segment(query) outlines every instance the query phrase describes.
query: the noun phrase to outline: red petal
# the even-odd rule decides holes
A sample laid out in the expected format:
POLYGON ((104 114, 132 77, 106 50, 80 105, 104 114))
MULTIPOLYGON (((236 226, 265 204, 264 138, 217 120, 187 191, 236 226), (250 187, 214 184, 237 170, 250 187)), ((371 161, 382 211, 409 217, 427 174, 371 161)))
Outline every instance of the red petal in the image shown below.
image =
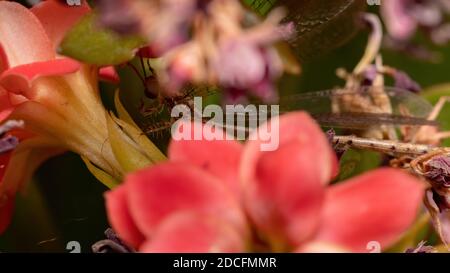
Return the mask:
POLYGON ((327 194, 321 228, 316 240, 337 244, 357 252, 364 252, 368 243, 374 241, 379 242, 383 250, 395 242, 401 235, 414 221, 421 203, 424 190, 419 180, 399 170, 389 169, 379 169, 357 177, 329 188, 327 194))
POLYGON ((122 185, 109 192, 105 193, 106 204, 106 208, 109 221, 115 231, 123 241, 137 249, 144 241, 145 237, 139 230, 133 220, 130 214, 126 193, 126 189, 124 185, 122 185))
POLYGON ((280 117, 280 147, 274 152, 260 152, 260 141, 249 141, 244 151, 241 168, 241 177, 244 184, 246 207, 251 218, 260 230, 275 243, 289 244, 291 246, 299 244, 310 237, 317 227, 324 194, 324 184, 330 177, 333 164, 336 164, 333 153, 322 131, 306 113, 293 113, 280 117))
POLYGON ((180 213, 170 217, 162 223, 155 233, 155 236, 140 248, 140 252, 155 253, 227 253, 240 252, 244 251, 244 242, 235 229, 226 222, 222 221, 219 217, 210 217, 206 215, 186 213, 180 213))
POLYGON ((293 252, 298 253, 350 253, 352 252, 347 249, 345 249, 340 246, 335 245, 324 242, 314 241, 310 242, 308 242, 304 244, 300 245, 301 246, 293 251, 293 252))
POLYGON ((297 245, 310 237, 317 228, 325 192, 324 187, 321 183, 320 171, 314 171, 318 164, 310 158, 316 152, 293 141, 292 143, 286 143, 275 152, 270 152, 260 157, 255 168, 255 181, 248 184, 245 190, 245 200, 249 215, 260 231, 264 232, 273 241, 283 244, 287 242, 291 245, 297 245))
POLYGON ((80 67, 80 63, 74 60, 67 58, 62 58, 49 61, 32 63, 19 66, 15 67, 4 72, 0 77, 0 83, 4 88, 10 92, 18 93, 23 94, 27 92, 31 86, 32 81, 39 77, 63 75, 73 73, 77 71, 80 67))
MULTIPOLYGON (((196 128, 192 131, 191 140, 175 140, 178 138, 176 133, 169 147, 169 157, 172 162, 189 162, 210 173, 226 183, 239 201, 241 192, 238 177, 238 173, 240 158, 243 148, 243 147, 239 142, 232 140, 207 140, 203 138, 196 140, 193 136, 195 130, 200 130, 213 129, 201 123, 183 123, 182 126, 191 126, 196 128)), ((217 128, 216 129, 220 135, 226 134, 221 130, 217 128)))
POLYGON ((0 122, 2 122, 8 118, 13 111, 15 109, 11 108, 7 108, 9 109, 2 110, 0 113, 0 122))
POLYGON ((147 46, 140 49, 139 50, 137 55, 143 58, 156 58, 161 57, 161 54, 157 54, 150 46, 147 46))
POLYGON ((140 171, 128 176, 125 182, 127 190, 127 196, 132 216, 140 230, 148 237, 153 235, 160 223, 173 214, 185 211, 191 211, 209 213, 216 215, 220 215, 225 220, 236 227, 243 235, 246 231, 246 226, 244 217, 236 201, 229 190, 221 184, 221 182, 207 173, 188 163, 167 163, 140 171))
POLYGON ((67 31, 77 23, 81 18, 84 15, 90 11, 89 5, 83 1, 83 4, 79 6, 69 6, 68 4, 61 1, 53 0, 48 0, 40 3, 34 6, 31 10, 36 16, 39 20, 43 26, 48 36, 52 42, 54 48, 57 48, 67 31))
POLYGON ((119 75, 117 73, 114 67, 115 66, 108 66, 99 69, 99 76, 102 80, 116 84, 118 84, 120 81, 119 75))
MULTIPOLYGON (((316 150, 313 157, 320 169, 323 184, 328 183, 334 172, 338 167, 338 162, 334 152, 331 148, 324 134, 314 120, 306 112, 293 112, 273 119, 274 122, 278 121, 279 130, 275 126, 272 138, 275 140, 277 136, 279 140, 279 147, 294 140, 306 147, 310 147, 312 150, 316 150)), ((250 136, 250 139, 257 139, 248 141, 245 150, 245 160, 240 161, 247 167, 241 169, 241 176, 247 180, 254 175, 254 167, 258 159, 263 153, 261 150, 262 144, 267 143, 258 139, 258 135, 265 135, 259 131, 266 132, 271 132, 270 128, 267 124, 263 124, 259 129, 250 136)))
POLYGON ((0 40, 7 57, 10 67, 36 62, 51 60, 55 58, 55 52, 45 31, 38 19, 25 7, 17 3, 5 1, 0 1, 0 40))

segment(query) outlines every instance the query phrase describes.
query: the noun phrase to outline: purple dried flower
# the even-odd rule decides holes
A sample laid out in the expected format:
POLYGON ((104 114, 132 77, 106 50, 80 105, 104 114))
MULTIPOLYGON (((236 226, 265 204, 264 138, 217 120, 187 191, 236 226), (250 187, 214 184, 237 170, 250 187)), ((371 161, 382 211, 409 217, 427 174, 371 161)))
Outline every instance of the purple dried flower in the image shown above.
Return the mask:
POLYGON ((435 43, 446 43, 450 37, 450 28, 442 28, 445 23, 446 17, 450 12, 450 5, 448 0, 391 0, 383 2, 382 8, 382 14, 386 24, 387 29, 391 37, 396 40, 405 41, 409 40, 415 35, 416 31, 420 28, 426 31, 435 43))
POLYGON ((99 24, 118 33, 123 35, 130 34, 135 34, 139 33, 140 29, 140 23, 139 19, 133 11, 132 0, 98 0, 96 2, 100 17, 99 18, 99 24))
POLYGON ((375 65, 370 65, 364 70, 363 74, 362 85, 367 86, 371 86, 375 80, 378 73, 375 65))
POLYGON ((238 88, 246 88, 249 86, 255 85, 263 80, 266 74, 267 67, 264 52, 257 46, 244 41, 233 40, 220 47, 218 53, 218 57, 216 60, 215 64, 218 75, 219 81, 222 82, 231 87, 238 88))
MULTIPOLYGON (((394 86, 398 88, 408 90, 412 92, 417 93, 421 91, 421 86, 410 77, 406 72, 397 69, 386 67, 385 68, 384 74, 389 76, 394 79, 394 86)), ((362 85, 367 86, 372 86, 379 72, 378 73, 377 69, 375 65, 369 65, 364 71, 362 75, 363 76, 362 81, 362 85)))
POLYGON ((265 101, 272 101, 276 99, 275 82, 282 74, 284 68, 280 54, 273 45, 278 41, 288 39, 294 31, 294 23, 280 24, 285 14, 283 10, 278 8, 270 12, 262 22, 257 16, 252 16, 239 0, 114 0, 110 1, 102 0, 99 3, 100 22, 104 25, 120 33, 135 31, 137 26, 140 35, 147 38, 149 45, 139 50, 140 57, 160 58, 157 75, 166 96, 176 96, 182 87, 188 84, 197 84, 218 85, 227 90, 234 90, 234 96, 240 93, 257 97, 265 101))
POLYGON ((426 190, 425 200, 425 204, 427 208, 430 213, 433 224, 443 243, 448 246, 450 242, 450 202, 447 191, 442 194, 433 189, 426 190))
POLYGON ((16 147, 19 143, 19 141, 16 137, 12 136, 6 136, 0 139, 0 154, 3 153, 8 152, 16 148, 16 147))
POLYGON ((107 239, 99 241, 92 246, 92 251, 95 253, 129 253, 136 252, 128 246, 124 244, 116 234, 111 228, 108 228, 105 232, 107 239))
POLYGON ((421 241, 416 248, 411 248, 406 250, 405 253, 435 253, 438 251, 432 246, 428 246, 426 245, 426 241, 421 241))
POLYGON ((24 124, 24 121, 10 120, 1 125, 0 128, 0 154, 8 152, 16 148, 16 147, 19 143, 19 139, 17 137, 9 135, 6 135, 6 133, 13 129, 22 128, 23 128, 24 124))
POLYGON ((392 0, 383 2, 382 8, 382 12, 386 25, 388 31, 390 35, 396 39, 401 40, 405 40, 410 39, 415 32, 417 28, 417 21, 410 13, 411 6, 413 6, 415 1, 413 0, 392 0))
POLYGON ((426 168, 427 166, 427 172, 425 173, 425 177, 429 179, 434 183, 438 183, 437 184, 446 188, 450 188, 450 157, 448 156, 437 156, 439 157, 435 157, 428 162, 427 163, 426 168))
POLYGON ((331 129, 326 132, 326 136, 330 144, 333 144, 334 139, 336 135, 336 133, 334 129, 331 129))
POLYGON ((421 91, 421 86, 416 82, 406 73, 402 71, 396 70, 392 75, 394 79, 395 83, 394 82, 395 87, 399 87, 397 88, 408 90, 417 93, 421 91))

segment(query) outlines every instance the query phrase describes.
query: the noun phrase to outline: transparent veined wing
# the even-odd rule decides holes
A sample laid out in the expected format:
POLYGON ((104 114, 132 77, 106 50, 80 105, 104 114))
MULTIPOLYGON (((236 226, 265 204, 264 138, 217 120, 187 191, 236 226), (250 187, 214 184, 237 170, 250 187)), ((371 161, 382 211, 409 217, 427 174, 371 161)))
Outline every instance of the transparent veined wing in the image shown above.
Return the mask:
MULTIPOLYGON (((357 89, 352 89, 340 88, 313 92, 281 97, 278 103, 280 114, 301 110, 309 112, 321 125, 328 127, 354 129, 364 129, 376 125, 415 125, 419 126, 424 125, 436 126, 437 122, 426 120, 433 107, 431 104, 421 97, 409 91, 392 87, 375 88, 371 87, 361 87, 357 89), (376 99, 383 96, 386 97, 392 109, 390 113, 382 112, 376 105, 376 99), (333 104, 338 104, 340 107, 337 113, 333 104)), ((253 111, 249 111, 244 113, 235 113, 238 117, 250 119, 260 118, 266 116, 270 116, 270 111, 271 105, 267 105, 267 112, 259 106, 257 112, 253 111)))

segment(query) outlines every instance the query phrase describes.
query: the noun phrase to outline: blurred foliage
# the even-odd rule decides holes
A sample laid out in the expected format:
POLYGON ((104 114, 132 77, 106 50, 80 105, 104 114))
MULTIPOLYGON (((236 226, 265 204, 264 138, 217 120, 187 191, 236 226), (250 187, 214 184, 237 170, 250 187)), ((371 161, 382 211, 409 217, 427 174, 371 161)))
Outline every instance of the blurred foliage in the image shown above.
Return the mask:
MULTIPOLYGON (((427 88, 423 93, 423 96, 432 103, 434 104, 442 97, 450 97, 450 83, 445 84, 441 84, 427 88)), ((450 131, 450 98, 442 110, 438 118, 442 131, 450 131)), ((450 139, 447 139, 442 143, 446 146, 450 146, 450 139)))
POLYGON ((85 16, 79 23, 68 32, 61 44, 59 50, 61 54, 80 60, 87 63, 101 66, 104 65, 114 65, 122 63, 132 59, 135 53, 135 49, 145 44, 144 39, 137 37, 122 37, 110 31, 97 27, 97 19, 94 12, 85 16))
POLYGON ((262 15, 266 14, 275 7, 283 7, 287 10, 287 15, 284 21, 293 23, 297 32, 289 42, 297 56, 301 61, 305 61, 325 53, 332 49, 340 46, 344 44, 356 34, 360 27, 358 18, 358 14, 366 9, 366 2, 359 0, 335 0, 331 1, 327 0, 243 0, 250 8, 262 15))
POLYGON ((340 172, 337 181, 341 181, 363 173, 369 169, 373 169, 377 167, 381 164, 382 160, 382 156, 378 153, 369 151, 355 150, 351 149, 351 150, 346 151, 340 160, 340 172))
MULTIPOLYGON (((26 195, 17 199, 17 207, 12 226, 0 239, 0 252, 10 252, 14 251, 29 252, 68 251, 64 248, 69 241, 79 241, 83 252, 90 252, 90 246, 96 241, 104 238, 103 231, 108 227, 102 195, 106 188, 91 175, 80 158, 76 155, 69 153, 47 161, 39 170, 29 187, 26 195)), ((344 84, 335 74, 336 68, 341 67, 351 70, 362 56, 368 33, 360 32, 350 42, 327 54, 319 54, 302 62, 302 76, 285 76, 280 82, 280 94, 284 95, 325 89, 344 84)), ((396 52, 383 51, 385 64, 404 70, 424 87, 441 86, 432 88, 425 92, 424 96, 432 102, 436 101, 440 95, 450 95, 450 47, 436 49, 444 56, 441 63, 427 63, 396 52)), ((144 98, 144 85, 130 68, 121 66, 119 69, 121 77, 120 88, 123 102, 136 120, 143 121, 139 108, 140 101, 144 98)), ((355 162, 340 178, 346 178, 372 167, 381 159, 375 155, 353 151, 344 158, 348 162, 355 162)), ((113 109, 113 92, 115 87, 108 84, 101 84, 102 95, 108 108, 113 109)), ((450 130, 450 105, 441 116, 443 128, 450 130)), ((155 141, 164 151, 167 144, 167 139, 156 137, 155 141)), ((309 4, 336 2, 311 0, 309 4)), ((285 3, 297 3, 304 2, 292 0, 285 3)), ((314 45, 310 48, 314 52, 314 45)))

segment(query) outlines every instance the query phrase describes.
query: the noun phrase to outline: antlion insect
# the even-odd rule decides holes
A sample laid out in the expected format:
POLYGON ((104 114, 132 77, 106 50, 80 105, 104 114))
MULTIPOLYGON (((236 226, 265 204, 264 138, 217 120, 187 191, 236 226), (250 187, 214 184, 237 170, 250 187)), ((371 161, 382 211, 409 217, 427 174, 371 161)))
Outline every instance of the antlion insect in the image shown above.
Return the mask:
POLYGON ((177 105, 187 105, 194 113, 193 104, 193 98, 196 96, 206 97, 217 93, 217 87, 197 86, 187 86, 181 89, 178 96, 166 96, 162 87, 158 82, 157 76, 155 71, 152 67, 148 58, 144 63, 144 59, 140 57, 139 60, 143 76, 141 72, 131 63, 126 64, 136 73, 143 85, 146 102, 143 98, 139 106, 139 111, 145 120, 143 125, 145 134, 153 136, 160 137, 173 126, 172 125, 176 120, 170 116, 172 109, 177 105))

